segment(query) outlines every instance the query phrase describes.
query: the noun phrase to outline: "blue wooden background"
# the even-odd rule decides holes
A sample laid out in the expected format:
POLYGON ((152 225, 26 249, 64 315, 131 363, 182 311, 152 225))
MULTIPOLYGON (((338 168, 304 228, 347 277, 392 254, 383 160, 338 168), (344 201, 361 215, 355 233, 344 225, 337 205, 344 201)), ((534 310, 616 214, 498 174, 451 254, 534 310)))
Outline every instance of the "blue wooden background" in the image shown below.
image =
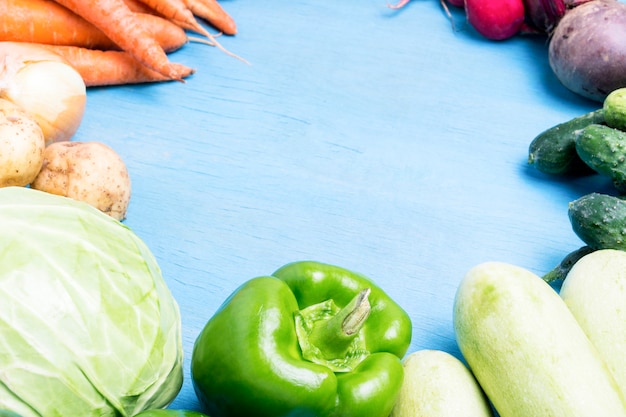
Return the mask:
POLYGON ((385 0, 334 1, 276 0, 270 3, 241 0, 223 0, 222 5, 238 23, 239 35, 219 38, 226 48, 250 61, 249 66, 204 44, 190 43, 170 58, 198 69, 187 82, 89 89, 86 116, 74 140, 105 142, 126 160, 134 187, 126 222, 151 247, 181 308, 186 363, 184 388, 171 407, 193 409, 198 407, 188 372, 193 342, 207 320, 234 289, 249 278, 269 274, 287 262, 308 259, 332 263, 362 272, 377 282, 407 310, 412 318, 414 335, 410 350, 440 349, 459 355, 452 327, 452 301, 459 281, 473 265, 490 260, 507 261, 542 275, 559 262, 564 255, 583 244, 572 231, 567 216, 567 202, 608 185, 597 176, 569 181, 545 176, 527 167, 528 144, 542 130, 601 106, 574 95, 559 84, 549 67, 545 37, 518 37, 501 43, 485 40, 469 27, 461 10, 454 10, 451 23, 437 0, 415 0, 399 12, 389 9, 385 0))

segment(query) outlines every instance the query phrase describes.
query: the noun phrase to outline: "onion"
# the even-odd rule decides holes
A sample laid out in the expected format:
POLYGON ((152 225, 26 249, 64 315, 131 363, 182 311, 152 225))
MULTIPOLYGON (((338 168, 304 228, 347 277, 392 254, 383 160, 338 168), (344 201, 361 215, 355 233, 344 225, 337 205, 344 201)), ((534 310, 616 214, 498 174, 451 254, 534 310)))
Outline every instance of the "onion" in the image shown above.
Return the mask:
POLYGON ((0 97, 10 101, 22 108, 37 122, 42 130, 47 145, 54 142, 70 140, 77 130, 82 120, 86 104, 86 86, 80 74, 61 57, 39 45, 15 42, 0 42, 0 97))

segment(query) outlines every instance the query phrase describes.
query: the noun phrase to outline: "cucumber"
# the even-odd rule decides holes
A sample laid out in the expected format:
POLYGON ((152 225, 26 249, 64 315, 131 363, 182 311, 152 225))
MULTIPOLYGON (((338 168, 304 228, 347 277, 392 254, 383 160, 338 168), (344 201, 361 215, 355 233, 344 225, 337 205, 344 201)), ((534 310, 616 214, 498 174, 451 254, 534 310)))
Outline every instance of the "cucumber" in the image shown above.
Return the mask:
POLYGON ((500 262, 486 262, 470 269, 460 284, 454 302, 454 327, 459 347, 473 373, 501 417, 626 417, 626 407, 616 383, 603 360, 556 291, 538 276, 523 268, 500 262))
POLYGON ((568 208, 568 215, 573 231, 586 245, 594 249, 613 249, 626 250, 626 201, 620 197, 599 193, 590 193, 570 202, 568 208))
POLYGON ((471 372, 461 361, 449 353, 439 350, 424 349, 412 353, 403 360, 404 374, 404 380, 400 393, 390 417, 413 417, 417 416, 440 417, 492 417, 493 413, 489 402, 481 388, 471 372))
POLYGON ((549 283, 562 283, 573 266, 583 257, 596 250, 586 245, 585 245, 567 254, 558 265, 546 274, 542 276, 543 280, 549 283))
POLYGON ((604 125, 596 124, 592 124, 582 129, 575 142, 578 155, 586 164, 598 173, 605 175, 611 179, 615 187, 621 192, 626 192, 626 132, 604 125))
POLYGON ((604 122, 604 112, 602 108, 588 113, 552 127, 541 133, 532 140, 529 147, 528 163, 533 166, 541 172, 554 175, 577 174, 585 174, 593 171, 581 160, 576 151, 576 147, 575 143, 577 135, 581 129, 591 124, 600 124, 604 122))
POLYGON ((626 310, 625 306, 626 294, 626 252, 612 249, 605 249, 597 251, 582 258, 572 267, 561 288, 560 295, 573 314, 584 331, 603 357, 626 399, 626 310))
POLYGON ((605 113, 606 121, 606 125, 622 130, 626 130, 626 88, 621 88, 611 92, 605 99, 603 105, 603 109, 605 113))

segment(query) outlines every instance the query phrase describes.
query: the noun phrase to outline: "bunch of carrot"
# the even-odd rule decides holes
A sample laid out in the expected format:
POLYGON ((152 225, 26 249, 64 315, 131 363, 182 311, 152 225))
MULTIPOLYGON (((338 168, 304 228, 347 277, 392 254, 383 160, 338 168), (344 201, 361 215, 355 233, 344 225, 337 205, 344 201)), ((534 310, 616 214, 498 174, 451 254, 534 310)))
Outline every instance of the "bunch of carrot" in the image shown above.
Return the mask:
POLYGON ((42 45, 60 55, 81 74, 87 86, 101 86, 175 80, 180 81, 194 73, 194 69, 178 63, 171 62, 167 54, 180 48, 191 39, 203 41, 227 52, 205 28, 200 22, 201 20, 210 25, 220 33, 233 36, 237 30, 234 21, 215 0, 1 0, 0 5, 0 41, 25 42, 42 45), (186 35, 189 31, 203 36, 195 38, 186 35))

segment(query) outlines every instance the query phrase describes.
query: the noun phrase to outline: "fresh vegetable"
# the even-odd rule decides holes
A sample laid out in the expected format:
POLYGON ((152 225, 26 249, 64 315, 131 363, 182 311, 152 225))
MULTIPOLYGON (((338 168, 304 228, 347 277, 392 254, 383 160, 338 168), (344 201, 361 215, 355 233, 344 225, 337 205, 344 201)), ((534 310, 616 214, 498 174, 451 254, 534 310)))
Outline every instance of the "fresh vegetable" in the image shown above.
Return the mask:
POLYGON ((58 142, 50 145, 45 149, 43 162, 41 170, 31 184, 31 188, 85 202, 117 220, 121 220, 125 218, 131 195, 131 181, 125 164, 121 157, 109 146, 99 142, 72 142, 58 142))
POLYGON ((492 40, 505 40, 519 33, 524 23, 525 17, 525 9, 523 0, 465 0, 465 9, 468 21, 476 31, 485 37, 492 40))
POLYGON ((209 417, 202 413, 196 411, 186 410, 159 409, 151 409, 149 410, 143 411, 135 415, 134 417, 209 417))
POLYGON ((22 109, 8 100, 0 99, 0 187, 13 186, 25 186, 31 183, 42 167, 45 144, 43 133, 38 124, 22 109))
POLYGON ((411 337, 411 322, 405 311, 368 278, 340 267, 307 261, 285 265, 270 276, 257 277, 246 282, 233 292, 204 327, 195 342, 191 359, 191 374, 195 391, 205 411, 212 417, 233 417, 242 416, 277 417, 296 416, 387 417, 395 402, 403 381, 402 357, 408 348, 411 337))
POLYGON ((584 331, 606 362, 622 392, 626 397, 626 352, 623 347, 626 339, 626 311, 623 307, 626 296, 626 252, 612 249, 602 249, 594 252, 581 258, 572 268, 561 287, 560 295, 584 331))
MULTIPOLYGON (((529 27, 538 32, 544 34, 551 34, 554 29, 566 11, 567 7, 565 0, 524 0, 524 4, 527 22, 529 27)), ((568 0, 569 4, 574 2, 572 0, 568 0)), ((587 0, 573 0, 580 2, 587 0)))
POLYGON ((106 416, 132 416, 145 409, 162 408, 173 400, 181 388, 183 373, 181 323, 178 307, 149 248, 128 227, 84 203, 24 187, 0 188, 0 307, 0 409, 10 410, 24 417, 57 416, 101 417, 106 416))
POLYGON ((212 25, 221 32, 227 35, 235 35, 237 32, 237 27, 234 20, 219 4, 216 0, 185 0, 186 5, 194 14, 212 25))
POLYGON ((103 0, 92 2, 88 2, 80 0, 55 0, 60 4, 82 17, 99 29, 114 42, 140 62, 152 70, 159 73, 168 79, 180 81, 190 73, 191 69, 181 64, 170 62, 165 52, 158 43, 135 18, 135 14, 130 9, 122 0, 103 0))
POLYGON ((599 193, 590 193, 570 202, 568 209, 568 216, 574 232, 585 244, 594 249, 613 249, 626 250, 626 201, 620 198, 611 195, 599 193))
POLYGON ((193 31, 213 39, 213 37, 204 27, 200 25, 193 14, 182 0, 139 0, 150 8, 156 11, 160 15, 175 23, 185 29, 193 31))
POLYGON ((600 124, 604 122, 604 111, 599 109, 577 117, 562 123, 556 125, 542 132, 533 139, 529 147, 528 163, 543 173, 554 175, 579 174, 583 174, 591 172, 590 167, 581 159, 576 150, 576 138, 580 134, 581 129, 591 124, 600 124))
MULTIPOLYGON (((149 69, 126 52, 110 50, 103 51, 71 46, 42 45, 67 61, 79 73, 87 87, 105 86, 142 83, 172 81, 169 78, 149 69)), ((187 73, 183 74, 184 78, 192 75, 194 70, 189 68, 187 73)))
POLYGON ((592 124, 582 129, 576 140, 576 151, 580 158, 590 167, 599 173, 604 175, 610 178, 616 188, 622 193, 626 193, 626 132, 604 125, 592 124))
POLYGON ((86 87, 78 72, 59 56, 46 49, 33 44, 12 42, 0 42, 0 97, 10 101, 22 108, 36 121, 42 130, 47 144, 55 142, 68 140, 74 135, 81 123, 86 105, 86 87))
POLYGON ((619 88, 626 87, 626 21, 626 3, 615 0, 592 0, 573 8, 565 13, 552 34, 549 44, 549 63, 558 80, 567 88, 576 93, 592 100, 603 101, 610 92, 619 88))
POLYGON ((493 416, 490 404, 481 388, 471 372, 459 359, 444 351, 427 349, 414 352, 407 356, 403 362, 405 378, 398 398, 390 417, 413 417, 417 416, 440 417, 489 417, 493 416))
POLYGON ((11 411, 7 410, 1 410, 0 408, 0 417, 21 417, 21 416, 11 411))
POLYGON ((614 128, 626 131, 626 88, 621 88, 611 92, 604 101, 603 106, 607 125, 614 128))
POLYGON ((573 266, 583 257, 595 251, 595 249, 585 245, 567 254, 557 266, 541 277, 543 280, 551 284, 557 284, 562 283, 573 266))
POLYGON ((603 360, 559 295, 538 276, 520 267, 500 262, 486 262, 471 268, 460 283, 454 303, 454 327, 459 347, 470 368, 501 417, 525 416, 542 417, 571 417, 626 416, 626 408, 616 383, 603 360))
MULTIPOLYGON (((120 50, 118 46, 100 30, 79 16, 52 0, 7 0, 0 3, 0 13, 3 17, 3 21, 0 27, 0 40, 9 41, 75 46, 93 49, 108 50, 120 50)), ((159 16, 143 13, 136 13, 135 17, 156 40, 166 52, 172 52, 182 47, 188 40, 186 33, 181 27, 159 16)))

